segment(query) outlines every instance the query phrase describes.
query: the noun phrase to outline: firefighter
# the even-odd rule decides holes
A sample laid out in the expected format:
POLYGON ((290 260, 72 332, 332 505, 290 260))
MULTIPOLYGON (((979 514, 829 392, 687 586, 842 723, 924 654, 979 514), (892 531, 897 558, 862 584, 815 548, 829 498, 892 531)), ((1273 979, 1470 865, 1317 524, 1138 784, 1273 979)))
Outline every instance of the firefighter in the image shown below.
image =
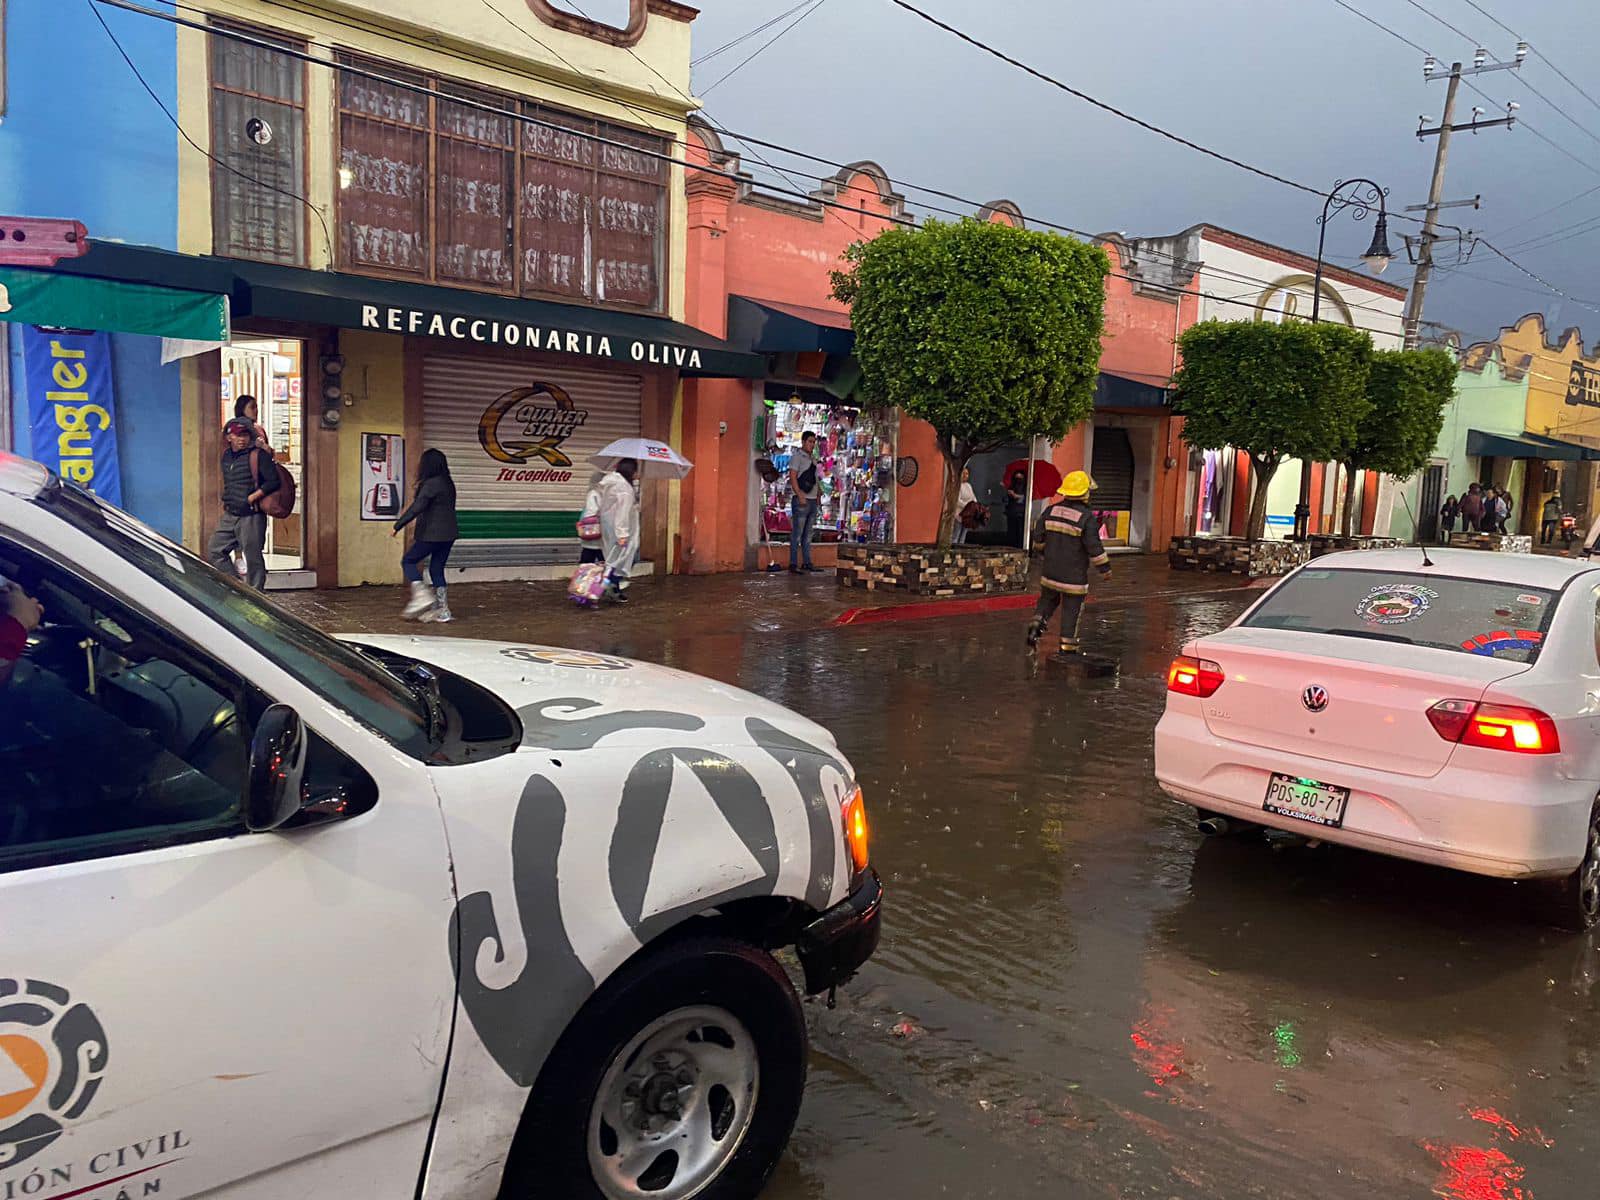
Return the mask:
POLYGON ((1080 654, 1079 629, 1082 608, 1089 589, 1089 567, 1097 568, 1102 577, 1110 577, 1110 562, 1099 535, 1098 520, 1086 500, 1094 483, 1084 471, 1073 471, 1066 477, 1052 503, 1041 515, 1034 529, 1032 546, 1044 556, 1041 590, 1034 617, 1028 628, 1027 641, 1030 648, 1038 645, 1056 608, 1062 608, 1058 660, 1073 660, 1080 654))

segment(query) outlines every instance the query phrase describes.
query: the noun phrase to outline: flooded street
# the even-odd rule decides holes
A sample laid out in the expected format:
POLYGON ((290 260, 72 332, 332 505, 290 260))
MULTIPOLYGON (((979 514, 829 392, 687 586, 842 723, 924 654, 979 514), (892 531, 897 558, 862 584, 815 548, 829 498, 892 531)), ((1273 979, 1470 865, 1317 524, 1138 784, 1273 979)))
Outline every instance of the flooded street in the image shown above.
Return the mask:
POLYGON ((1151 733, 1163 703, 1162 672, 1182 639, 1227 622, 1248 600, 1245 592, 1091 604, 1084 621, 1087 641, 1122 659, 1121 679, 1087 680, 1044 664, 1034 677, 1021 645, 1021 618, 892 623, 865 629, 699 636, 633 651, 742 685, 829 724, 860 773, 874 826, 874 858, 888 886, 883 948, 831 1010, 812 1004, 813 1076, 794 1142, 769 1194, 779 1199, 943 1195, 967 1197, 1447 1197, 1457 1200, 1592 1197, 1600 1110, 1593 1079, 1597 960, 1589 939, 1554 934, 1529 921, 1516 887, 1349 852, 1234 840, 1201 841, 1188 811, 1162 798, 1152 779, 1151 733))

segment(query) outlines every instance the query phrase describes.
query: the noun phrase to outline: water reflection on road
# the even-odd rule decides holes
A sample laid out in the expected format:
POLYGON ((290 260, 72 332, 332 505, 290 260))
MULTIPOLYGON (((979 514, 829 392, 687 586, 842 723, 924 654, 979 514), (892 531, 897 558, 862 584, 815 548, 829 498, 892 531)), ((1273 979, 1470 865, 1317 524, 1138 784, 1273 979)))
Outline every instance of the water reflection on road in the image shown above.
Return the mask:
POLYGON ((1184 638, 1225 624, 1247 601, 1239 594, 1091 606, 1085 632, 1123 662, 1120 678, 1094 681, 1028 665, 1018 620, 933 621, 814 633, 692 637, 647 656, 739 684, 824 721, 860 771, 874 824, 874 856, 889 888, 883 949, 831 1011, 813 1004, 813 1080, 792 1148, 770 1192, 773 1197, 1426 1197, 1483 1200, 1595 1196, 1600 1109, 1593 1078, 1596 959, 1591 941, 1547 933, 1526 919, 1515 887, 1348 852, 1226 841, 1201 843, 1186 812, 1162 798, 1152 781, 1151 731, 1161 709, 1163 669, 1184 638))

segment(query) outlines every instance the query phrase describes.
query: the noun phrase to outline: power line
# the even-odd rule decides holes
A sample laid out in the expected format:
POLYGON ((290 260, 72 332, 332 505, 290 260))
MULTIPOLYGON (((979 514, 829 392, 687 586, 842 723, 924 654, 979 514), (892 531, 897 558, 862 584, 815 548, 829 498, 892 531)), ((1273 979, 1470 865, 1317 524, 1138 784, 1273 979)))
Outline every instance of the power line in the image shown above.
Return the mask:
MULTIPOLYGON (((1548 66, 1575 91, 1600 110, 1600 101, 1589 94, 1536 46, 1530 46, 1531 53, 1542 61, 1548 66)), ((1502 30, 1520 41, 1524 40, 1519 33, 1500 20, 1474 0, 1464 0, 1467 4, 1492 22, 1502 30)))
POLYGON ((706 96, 733 76, 821 8, 828 0, 817 0, 813 6, 801 13, 748 56, 734 67, 703 90, 702 96, 706 96))
MULTIPOLYGON (((749 181, 746 175, 591 133, 573 130, 554 122, 466 96, 451 94, 410 79, 393 77, 352 63, 323 60, 298 49, 229 28, 209 25, 138 5, 131 0, 85 0, 91 4, 103 4, 273 52, 308 63, 502 117, 526 125, 562 131, 597 144, 615 147, 646 157, 742 183, 749 181)), ((764 185, 774 194, 860 216, 858 207, 801 191, 764 185)), ((849 165, 712 126, 719 134, 843 169, 849 165)), ((1097 243, 1102 235, 1030 216, 1035 223, 1097 243)), ((1276 281, 1205 265, 1206 272, 1246 282, 1270 285, 1276 281)), ((977 208, 980 203, 950 192, 897 182, 902 187, 943 197, 977 208)), ((1139 254, 1176 263, 1186 262, 1180 256, 1141 244, 1139 254)), ((1113 272, 1114 276, 1169 292, 1194 294, 1156 284, 1149 279, 1113 272)), ((915 226, 914 219, 873 214, 874 219, 903 226, 915 226)), ((918 206, 956 217, 970 217, 970 213, 924 203, 918 206)), ((1379 307, 1347 300, 1349 308, 1380 312, 1379 307)), ((669 145, 687 148, 686 144, 673 137, 662 137, 669 145)), ((821 181, 828 177, 800 171, 806 178, 821 181)), ((869 191, 849 183, 840 190, 869 191)), ((1376 333, 1391 334, 1389 330, 1369 329, 1376 333)))
POLYGON ((691 68, 708 62, 727 51, 760 34, 813 2, 813 0, 801 0, 801 2, 780 13, 743 34, 695 59, 691 59, 691 68))
POLYGON ((1422 54, 1431 56, 1428 50, 1386 25, 1348 3, 1344 0, 1332 0, 1335 4, 1422 54))
POLYGON ((1513 230, 1535 222, 1569 205, 1600 191, 1599 183, 1533 216, 1529 217, 1495 232, 1494 236, 1501 237, 1513 230))
POLYGON ((1483 44, 1478 40, 1430 10, 1417 0, 1404 0, 1414 8, 1423 13, 1475 46, 1483 44))
POLYGON ((890 0, 896 5, 964 42, 1033 77, 1119 118, 1176 143, 1255 175, 1319 197, 1326 195, 1322 191, 1210 148, 1131 114, 1066 83, 970 35, 904 0, 890 0))

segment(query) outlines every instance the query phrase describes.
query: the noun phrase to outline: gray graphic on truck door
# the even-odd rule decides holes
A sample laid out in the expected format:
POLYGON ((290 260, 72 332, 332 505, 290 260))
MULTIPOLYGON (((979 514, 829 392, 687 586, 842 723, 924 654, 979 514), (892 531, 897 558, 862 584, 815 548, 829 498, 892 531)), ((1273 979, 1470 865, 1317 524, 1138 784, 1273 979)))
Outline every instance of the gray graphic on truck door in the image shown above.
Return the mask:
POLYGON ((529 1088, 569 1018, 593 991, 596 984, 569 941, 562 918, 556 866, 563 838, 567 806, 557 787, 538 775, 528 781, 518 802, 511 838, 513 889, 526 951, 525 967, 514 983, 504 988, 489 988, 478 976, 475 965, 481 946, 493 942, 496 962, 504 962, 504 942, 489 892, 478 892, 462 897, 450 922, 449 939, 462 1004, 484 1045, 513 1081, 529 1088))

